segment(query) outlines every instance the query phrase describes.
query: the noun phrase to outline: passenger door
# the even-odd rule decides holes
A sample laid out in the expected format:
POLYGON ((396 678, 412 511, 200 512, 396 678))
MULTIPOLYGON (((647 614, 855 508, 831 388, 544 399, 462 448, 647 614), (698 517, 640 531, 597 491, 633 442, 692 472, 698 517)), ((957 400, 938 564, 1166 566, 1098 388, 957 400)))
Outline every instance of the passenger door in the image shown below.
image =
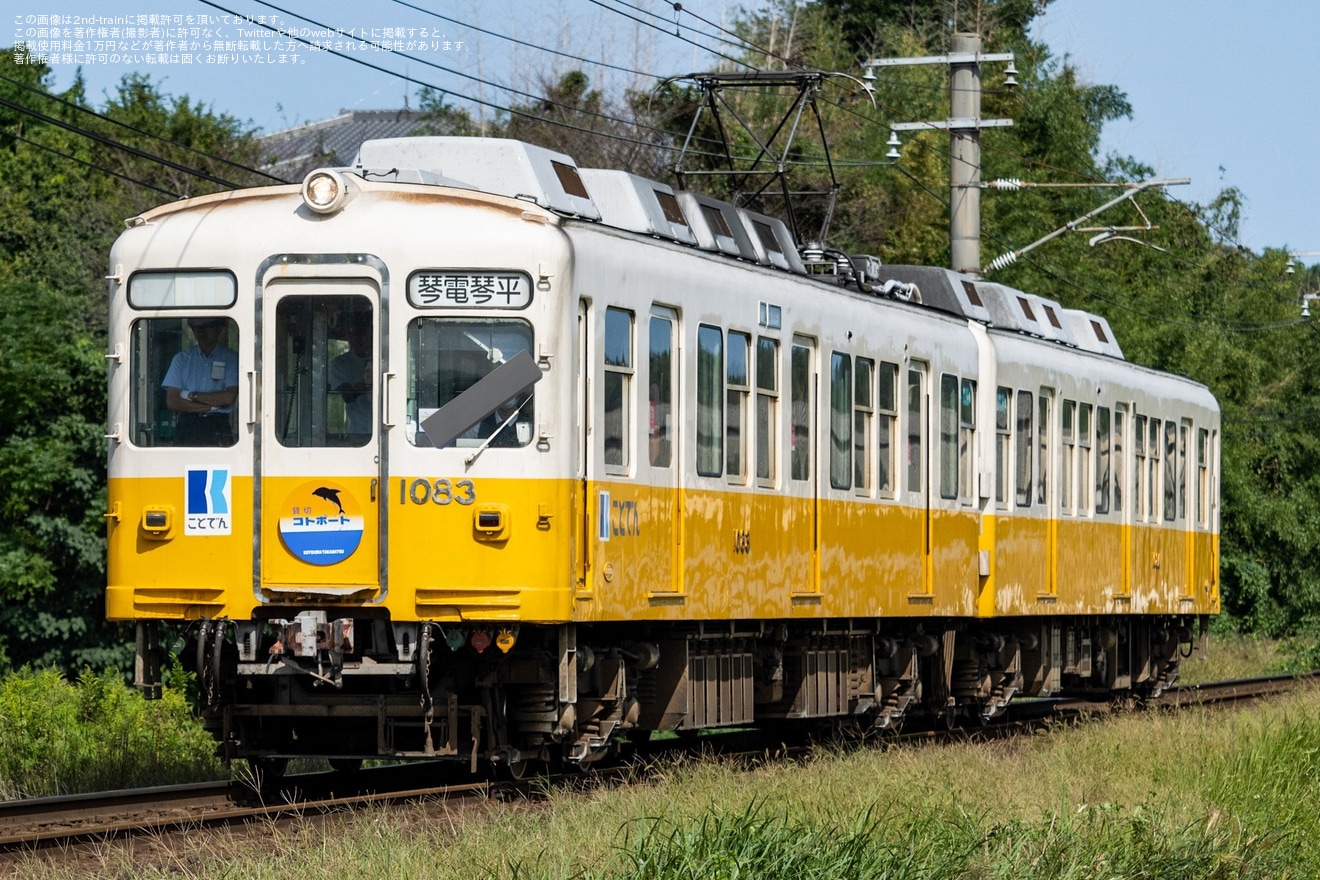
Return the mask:
POLYGON ((267 601, 287 601, 301 596, 375 598, 385 589, 381 560, 382 511, 379 502, 382 472, 380 403, 381 343, 378 287, 372 280, 301 278, 275 280, 265 287, 258 340, 260 425, 256 467, 260 520, 257 532, 258 585, 267 601))

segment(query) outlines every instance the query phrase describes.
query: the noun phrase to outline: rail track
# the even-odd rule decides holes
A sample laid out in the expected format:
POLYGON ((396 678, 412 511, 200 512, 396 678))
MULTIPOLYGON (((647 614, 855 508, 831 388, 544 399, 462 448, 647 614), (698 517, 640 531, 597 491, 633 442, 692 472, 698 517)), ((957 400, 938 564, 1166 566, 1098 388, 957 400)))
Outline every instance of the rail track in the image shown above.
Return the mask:
MULTIPOLYGON (((319 773, 288 776, 277 791, 262 791, 256 780, 207 783, 0 802, 0 855, 171 831, 191 831, 251 821, 313 816, 372 805, 439 799, 452 804, 496 798, 533 798, 534 786, 511 780, 452 781, 444 765, 415 764, 345 773, 319 773)), ((896 737, 901 740, 930 740, 948 736, 1010 736, 1019 730, 1133 707, 1102 702, 1069 700, 1042 700, 1014 704, 1004 719, 976 728, 912 730, 896 737)), ((1274 676, 1170 688, 1154 706, 1173 709, 1197 705, 1228 705, 1282 694, 1320 678, 1319 671, 1301 676, 1274 676)), ((743 731, 701 738, 694 743, 680 740, 639 745, 632 755, 633 765, 618 772, 636 777, 635 764, 678 750, 763 759, 771 755, 795 752, 809 745, 809 737, 800 742, 768 741, 754 732, 743 731)), ((612 771, 605 770, 591 776, 607 782, 612 771)))

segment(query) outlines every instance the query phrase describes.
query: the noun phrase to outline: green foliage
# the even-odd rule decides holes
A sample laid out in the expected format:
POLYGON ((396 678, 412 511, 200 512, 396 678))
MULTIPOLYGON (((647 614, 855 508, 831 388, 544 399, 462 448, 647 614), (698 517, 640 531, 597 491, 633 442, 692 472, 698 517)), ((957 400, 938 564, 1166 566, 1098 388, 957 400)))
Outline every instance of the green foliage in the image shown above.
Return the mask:
POLYGON ((214 741, 195 718, 181 692, 167 686, 160 701, 146 701, 117 674, 84 672, 73 684, 55 669, 35 671, 28 667, 0 678, 0 798, 49 796, 83 792, 113 790, 223 778, 222 768, 214 755, 214 741))
POLYGON ((223 180, 252 183, 256 178, 222 161, 253 162, 253 139, 237 121, 182 98, 170 98, 142 75, 127 76, 98 117, 81 111, 88 108, 81 81, 59 95, 49 89, 49 70, 40 65, 14 64, 12 51, 0 52, 0 96, 42 114, 46 121, 6 108, 0 111, 0 323, 0 525, 0 671, 28 664, 58 666, 67 672, 125 666, 133 651, 126 633, 104 622, 105 382, 106 256, 125 219, 175 194, 212 192, 221 185, 86 137, 56 123, 66 124, 223 180))

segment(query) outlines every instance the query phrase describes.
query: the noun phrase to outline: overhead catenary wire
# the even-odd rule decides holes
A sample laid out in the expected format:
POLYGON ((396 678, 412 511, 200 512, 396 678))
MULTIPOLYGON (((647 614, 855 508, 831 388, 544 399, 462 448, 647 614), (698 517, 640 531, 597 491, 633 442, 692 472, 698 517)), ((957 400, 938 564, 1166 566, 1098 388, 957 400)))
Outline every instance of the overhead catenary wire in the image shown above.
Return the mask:
POLYGON ((138 157, 216 184, 231 189, 241 188, 243 185, 179 163, 117 141, 100 134, 39 112, 4 98, 0 98, 0 105, 48 124, 53 125, 115 149, 121 150, 138 157))
POLYGON ((175 142, 165 137, 148 132, 104 114, 4 75, 0 73, 0 81, 4 81, 83 113, 91 115, 102 120, 144 136, 182 149, 199 156, 228 165, 234 168, 281 183, 290 182, 284 179, 260 170, 208 152, 175 142))
POLYGON ((1 136, 11 137, 38 149, 55 155, 61 158, 81 165, 88 168, 143 187, 173 198, 181 198, 182 194, 168 190, 142 180, 133 177, 95 164, 60 151, 14 132, 3 132, 1 136))
MULTIPOLYGON (((318 51, 325 52, 396 78, 417 83, 443 93, 455 95, 480 106, 512 115, 611 140, 647 147, 657 147, 657 144, 606 131, 584 128, 569 123, 438 86, 398 72, 350 54, 318 45, 296 34, 284 33, 285 37, 318 51)), ((560 103, 427 60, 386 48, 370 40, 357 40, 379 50, 510 94, 533 102, 556 107, 586 116, 598 118, 605 122, 630 126, 670 138, 674 133, 637 122, 560 103)), ((341 34, 345 31, 305 15, 291 11, 267 0, 262 0, 263 5, 327 30, 341 34)), ((232 16, 242 17, 239 13, 211 0, 196 1, 232 16)))

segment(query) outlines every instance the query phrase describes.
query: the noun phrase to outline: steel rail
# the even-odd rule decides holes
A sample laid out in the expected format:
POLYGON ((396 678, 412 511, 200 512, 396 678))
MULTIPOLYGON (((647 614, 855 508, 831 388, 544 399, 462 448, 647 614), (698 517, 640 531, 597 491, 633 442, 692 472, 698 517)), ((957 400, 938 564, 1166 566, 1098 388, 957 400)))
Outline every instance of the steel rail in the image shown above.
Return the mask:
MULTIPOLYGON (((319 773, 286 777, 278 790, 262 791, 248 781, 217 782, 0 802, 0 854, 174 830, 192 830, 263 819, 279 819, 373 805, 430 800, 526 799, 549 784, 577 778, 605 784, 645 776, 647 765, 664 755, 679 751, 762 762, 800 754, 811 746, 802 726, 792 736, 749 729, 725 731, 706 736, 634 745, 628 749, 626 764, 603 767, 597 772, 538 777, 537 788, 517 782, 478 781, 417 787, 416 767, 387 767, 347 774, 319 773)), ((1129 709, 1136 705, 1156 708, 1225 705, 1282 694, 1320 678, 1320 671, 1300 675, 1274 676, 1170 687, 1159 699, 1146 703, 1074 699, 1044 699, 1011 704, 1007 714, 988 723, 946 729, 941 725, 861 737, 892 743, 1004 737, 1041 726, 1129 709)))

